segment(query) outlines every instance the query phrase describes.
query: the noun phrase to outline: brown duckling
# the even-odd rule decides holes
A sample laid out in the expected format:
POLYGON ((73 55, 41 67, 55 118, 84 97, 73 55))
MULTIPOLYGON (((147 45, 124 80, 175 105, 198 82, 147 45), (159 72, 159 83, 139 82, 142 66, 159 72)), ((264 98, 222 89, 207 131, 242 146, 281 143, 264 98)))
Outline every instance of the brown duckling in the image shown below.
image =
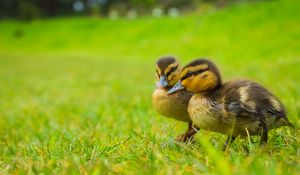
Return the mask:
POLYGON ((175 58, 171 57, 163 57, 158 60, 156 64, 156 73, 157 81, 156 88, 153 93, 152 98, 154 107, 161 115, 181 121, 188 123, 188 130, 183 134, 177 136, 176 141, 187 141, 192 139, 194 134, 197 132, 198 128, 192 125, 192 122, 187 111, 188 104, 191 97, 192 97, 192 93, 186 91, 182 91, 179 93, 172 95, 174 96, 169 96, 167 93, 177 82, 179 79, 179 73, 180 71, 179 64, 175 58))
POLYGON ((188 110, 190 117, 194 124, 203 129, 217 132, 228 135, 224 148, 225 150, 229 142, 233 142, 236 137, 240 136, 261 135, 261 143, 267 143, 268 139, 268 131, 283 126, 292 126, 287 117, 285 108, 278 98, 276 97, 265 88, 259 84, 255 82, 247 80, 234 80, 222 83, 219 71, 212 61, 205 59, 197 59, 182 68, 179 81, 173 88, 168 91, 168 95, 177 91, 186 90, 192 92, 194 94, 189 103, 188 110))

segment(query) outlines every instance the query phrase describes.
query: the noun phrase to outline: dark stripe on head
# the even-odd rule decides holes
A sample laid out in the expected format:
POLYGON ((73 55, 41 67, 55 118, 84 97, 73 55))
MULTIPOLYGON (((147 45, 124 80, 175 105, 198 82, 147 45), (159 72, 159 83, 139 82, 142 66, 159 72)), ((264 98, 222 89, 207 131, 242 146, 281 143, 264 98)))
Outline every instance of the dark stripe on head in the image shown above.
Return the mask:
POLYGON ((182 81, 185 79, 189 78, 189 77, 197 75, 206 71, 210 69, 208 68, 204 68, 206 69, 202 69, 197 71, 189 71, 185 76, 181 78, 181 82, 182 81))
POLYGON ((167 77, 172 73, 178 69, 178 65, 174 67, 168 72, 166 74, 167 77))
MULTIPOLYGON (((206 65, 204 64, 208 65, 208 68, 206 69, 199 70, 201 74, 201 71, 205 71, 209 70, 215 73, 215 74, 218 78, 218 83, 217 87, 221 86, 222 82, 220 74, 218 69, 215 64, 211 61, 205 58, 198 58, 200 59, 196 59, 191 62, 182 68, 182 70, 185 70, 187 68, 200 66, 198 65, 206 65)), ((199 72, 197 71, 192 75, 199 74, 199 72)))
POLYGON ((210 66, 208 67, 212 67, 212 66, 216 67, 214 64, 214 63, 209 60, 205 58, 198 58, 200 59, 196 59, 191 62, 182 68, 184 69, 188 67, 194 67, 199 65, 206 64, 210 66))
POLYGON ((170 64, 172 64, 176 62, 176 59, 173 57, 169 56, 167 57, 163 57, 158 60, 156 64, 157 64, 157 65, 160 69, 163 74, 165 70, 170 64))

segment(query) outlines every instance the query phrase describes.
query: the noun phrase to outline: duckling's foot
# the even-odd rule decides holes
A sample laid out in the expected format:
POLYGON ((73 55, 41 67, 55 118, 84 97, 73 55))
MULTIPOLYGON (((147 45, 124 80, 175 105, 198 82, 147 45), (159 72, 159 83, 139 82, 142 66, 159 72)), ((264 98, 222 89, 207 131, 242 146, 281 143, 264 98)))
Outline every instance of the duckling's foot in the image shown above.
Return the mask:
POLYGON ((195 135, 199 130, 199 128, 195 126, 194 127, 192 123, 189 123, 188 128, 188 129, 185 133, 180 135, 176 137, 175 141, 180 142, 184 142, 193 141, 194 137, 194 133, 195 135))
POLYGON ((175 139, 176 142, 184 142, 193 141, 194 137, 192 136, 188 137, 184 132, 184 134, 178 135, 175 139))
POLYGON ((232 136, 228 136, 224 145, 222 149, 222 151, 226 151, 227 148, 229 144, 233 143, 233 142, 235 139, 236 138, 232 136))

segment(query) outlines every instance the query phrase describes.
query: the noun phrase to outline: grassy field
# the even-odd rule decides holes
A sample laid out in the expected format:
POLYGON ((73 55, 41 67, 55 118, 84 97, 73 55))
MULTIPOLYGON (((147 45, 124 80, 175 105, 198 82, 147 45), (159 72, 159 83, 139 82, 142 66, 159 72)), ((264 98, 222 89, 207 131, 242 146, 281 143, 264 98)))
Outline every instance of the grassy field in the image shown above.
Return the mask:
POLYGON ((202 15, 195 13, 176 18, 165 17, 161 18, 142 17, 134 20, 120 19, 112 21, 108 19, 92 18, 64 18, 32 21, 28 23, 13 21, 0 21, 0 174, 80 174, 226 174, 300 174, 300 132, 297 128, 300 124, 300 20, 299 1, 285 1, 281 0, 262 3, 240 4, 216 11, 212 10, 202 15), (162 117, 152 108, 151 95, 154 88, 155 74, 154 66, 157 58, 166 55, 176 56, 184 65, 194 58, 207 57, 215 61, 221 69, 224 80, 241 77, 254 80, 264 85, 280 98, 287 108, 290 121, 296 125, 295 131, 286 127, 271 131, 268 145, 265 149, 258 148, 258 138, 254 138, 254 144, 245 139, 237 139, 227 152, 220 151, 226 137, 220 134, 204 131, 199 132, 194 143, 176 144, 172 139, 186 129, 186 124, 162 117))

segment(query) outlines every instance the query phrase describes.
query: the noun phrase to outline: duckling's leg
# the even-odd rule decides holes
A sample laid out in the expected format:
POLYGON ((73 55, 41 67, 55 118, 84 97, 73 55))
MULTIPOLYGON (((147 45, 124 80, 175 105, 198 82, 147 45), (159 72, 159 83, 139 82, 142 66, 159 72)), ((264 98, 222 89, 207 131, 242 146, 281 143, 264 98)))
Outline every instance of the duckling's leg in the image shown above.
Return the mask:
POLYGON ((236 137, 230 136, 228 136, 224 145, 222 151, 225 151, 227 148, 229 144, 233 143, 236 137))
POLYGON ((265 121, 261 120, 260 126, 262 131, 261 138, 261 144, 266 144, 268 140, 268 129, 266 124, 265 121))
POLYGON ((175 140, 179 142, 185 142, 189 141, 193 139, 193 135, 197 133, 198 132, 200 128, 199 128, 191 123, 188 124, 188 129, 185 133, 178 136, 177 136, 175 140))

